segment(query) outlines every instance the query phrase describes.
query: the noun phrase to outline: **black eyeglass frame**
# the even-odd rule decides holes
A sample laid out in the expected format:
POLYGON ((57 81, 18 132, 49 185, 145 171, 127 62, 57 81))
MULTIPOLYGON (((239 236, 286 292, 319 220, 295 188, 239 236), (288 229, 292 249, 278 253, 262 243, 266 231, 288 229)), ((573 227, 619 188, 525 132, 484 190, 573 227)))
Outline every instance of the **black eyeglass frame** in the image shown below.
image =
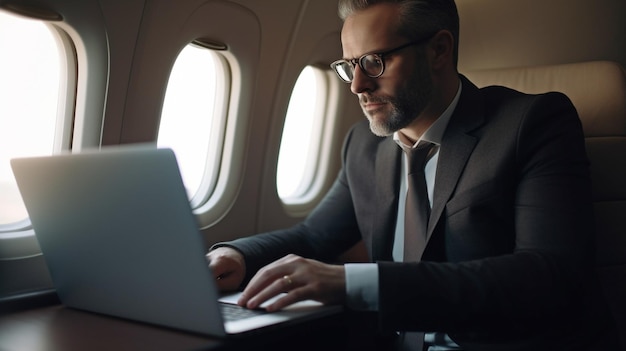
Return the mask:
POLYGON ((427 36, 418 40, 409 42, 400 46, 383 52, 375 53, 367 53, 357 58, 347 60, 343 59, 337 60, 331 63, 330 66, 341 80, 346 83, 351 83, 354 78, 354 73, 356 69, 357 63, 364 74, 371 78, 378 78, 384 73, 385 69, 385 64, 384 57, 393 53, 401 50, 410 46, 423 44, 431 39, 436 33, 427 36), (376 60, 380 60, 381 64, 381 68, 380 73, 373 75, 368 74, 362 63, 364 59, 369 56, 374 56, 376 60), (352 65, 352 79, 348 80, 344 79, 341 75, 337 69, 337 66, 342 63, 346 63, 352 65))

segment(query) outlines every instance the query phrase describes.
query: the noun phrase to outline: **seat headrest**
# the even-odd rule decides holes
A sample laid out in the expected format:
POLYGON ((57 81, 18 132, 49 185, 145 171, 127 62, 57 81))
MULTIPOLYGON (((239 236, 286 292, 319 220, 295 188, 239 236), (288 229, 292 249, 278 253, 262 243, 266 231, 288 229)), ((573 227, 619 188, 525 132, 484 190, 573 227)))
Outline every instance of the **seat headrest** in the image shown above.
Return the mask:
POLYGON ((480 87, 491 85, 503 85, 527 93, 542 93, 550 91, 556 91, 564 93, 571 99, 579 114, 586 137, 626 136, 626 73, 624 69, 619 63, 608 61, 594 61, 590 62, 542 66, 474 71, 464 73, 473 83, 480 87))

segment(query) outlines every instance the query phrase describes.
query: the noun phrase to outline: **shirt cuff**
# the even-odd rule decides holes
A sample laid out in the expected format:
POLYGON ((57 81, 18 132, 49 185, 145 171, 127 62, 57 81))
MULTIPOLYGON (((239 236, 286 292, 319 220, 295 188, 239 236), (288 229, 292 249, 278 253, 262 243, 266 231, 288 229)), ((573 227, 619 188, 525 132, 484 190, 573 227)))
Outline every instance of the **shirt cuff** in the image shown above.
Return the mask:
POLYGON ((344 267, 346 278, 346 286, 347 304, 348 308, 359 311, 377 311, 379 298, 378 289, 378 268, 376 263, 360 263, 358 264, 345 264, 344 267))

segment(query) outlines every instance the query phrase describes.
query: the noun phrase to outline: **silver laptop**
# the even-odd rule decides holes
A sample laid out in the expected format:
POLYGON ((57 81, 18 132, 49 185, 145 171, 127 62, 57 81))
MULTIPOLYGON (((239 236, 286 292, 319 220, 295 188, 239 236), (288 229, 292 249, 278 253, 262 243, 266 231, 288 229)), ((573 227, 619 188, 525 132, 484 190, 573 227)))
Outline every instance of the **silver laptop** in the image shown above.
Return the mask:
POLYGON ((222 314, 223 304, 236 301, 236 296, 220 296, 205 258, 206 248, 190 206, 174 153, 170 150, 142 145, 110 147, 97 151, 41 157, 12 159, 12 168, 55 287, 63 304, 69 307, 219 337, 247 334, 271 326, 282 326, 340 312, 341 306, 325 306, 313 301, 305 301, 274 313, 265 313, 237 320, 226 319, 222 314))

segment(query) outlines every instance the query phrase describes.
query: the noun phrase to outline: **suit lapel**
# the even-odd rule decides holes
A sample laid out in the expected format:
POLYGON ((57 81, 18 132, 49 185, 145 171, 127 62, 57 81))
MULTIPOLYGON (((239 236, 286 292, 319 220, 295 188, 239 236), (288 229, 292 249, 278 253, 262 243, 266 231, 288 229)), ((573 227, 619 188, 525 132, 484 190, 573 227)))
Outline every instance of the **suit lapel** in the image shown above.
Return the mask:
MULTIPOLYGON (((427 241, 431 238, 432 234, 440 219, 446 204, 454 190, 478 139, 468 132, 476 129, 484 123, 484 113, 482 96, 478 88, 461 75, 463 90, 456 109, 446 129, 439 153, 433 203, 427 234, 427 241)), ((375 160, 376 180, 376 210, 372 223, 371 242, 372 258, 373 262, 393 260, 392 253, 395 224, 397 216, 401 151, 392 138, 387 138, 379 144, 375 160)))
POLYGON ((433 204, 427 232, 427 241, 431 238, 432 234, 440 219, 446 204, 455 189, 459 179, 478 140, 475 136, 467 134, 484 123, 484 114, 482 98, 479 89, 463 76, 461 76, 463 86, 461 96, 444 134, 439 154, 436 176, 433 204))
POLYGON ((397 144, 391 138, 387 138, 379 144, 375 160, 376 182, 376 199, 377 203, 372 205, 376 207, 372 225, 372 258, 373 262, 381 260, 392 260, 392 253, 395 223, 397 216, 397 212, 399 185, 399 170, 401 157, 401 152, 397 144))

